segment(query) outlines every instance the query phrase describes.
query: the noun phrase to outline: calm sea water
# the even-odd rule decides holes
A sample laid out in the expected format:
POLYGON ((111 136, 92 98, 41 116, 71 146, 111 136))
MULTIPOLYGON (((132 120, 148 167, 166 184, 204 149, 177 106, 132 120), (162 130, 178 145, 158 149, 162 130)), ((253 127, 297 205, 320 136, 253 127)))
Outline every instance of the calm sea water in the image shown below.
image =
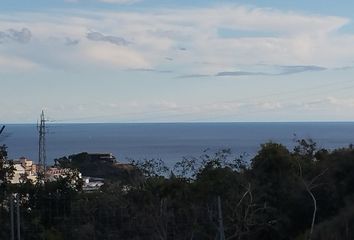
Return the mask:
MULTIPOLYGON (((230 147, 235 155, 246 153, 252 156, 258 151, 260 144, 270 141, 282 143, 291 149, 294 147, 294 135, 298 138, 311 138, 316 141, 319 147, 332 149, 340 147, 345 147, 354 142, 354 122, 345 123, 173 123, 151 124, 58 124, 48 125, 48 132, 46 136, 47 156, 47 162, 52 163, 53 159, 84 151, 89 152, 112 152, 120 161, 125 162, 129 158, 137 159, 152 158, 162 158, 169 166, 187 156, 200 156, 205 149, 210 149, 210 152, 230 147)), ((38 135, 36 125, 26 124, 11 124, 6 126, 5 132, 0 140, 0 144, 7 144, 10 158, 17 158, 24 156, 34 160, 38 159, 38 135)))

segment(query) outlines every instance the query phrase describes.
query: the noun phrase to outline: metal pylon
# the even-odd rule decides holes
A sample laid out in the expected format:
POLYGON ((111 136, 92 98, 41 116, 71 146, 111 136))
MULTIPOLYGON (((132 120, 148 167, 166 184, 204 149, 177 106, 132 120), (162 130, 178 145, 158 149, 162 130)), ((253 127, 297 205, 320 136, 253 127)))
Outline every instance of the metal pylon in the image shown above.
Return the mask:
POLYGON ((40 116, 40 123, 38 124, 39 140, 39 148, 38 157, 39 173, 44 177, 46 169, 46 141, 45 137, 46 133, 46 125, 45 127, 46 121, 43 109, 40 116))

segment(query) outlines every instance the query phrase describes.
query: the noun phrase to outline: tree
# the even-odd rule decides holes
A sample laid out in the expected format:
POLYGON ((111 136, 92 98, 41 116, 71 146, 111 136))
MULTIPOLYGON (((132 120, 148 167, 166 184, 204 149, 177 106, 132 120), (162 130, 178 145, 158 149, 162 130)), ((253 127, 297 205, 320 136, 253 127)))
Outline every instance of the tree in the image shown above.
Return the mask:
POLYGON ((262 196, 262 200, 268 204, 278 207, 283 205, 289 194, 288 190, 292 187, 295 181, 296 171, 295 172, 296 162, 292 161, 291 154, 287 148, 280 144, 270 142, 265 144, 261 145, 261 149, 255 157, 251 161, 251 169, 249 172, 252 178, 256 183, 256 187, 262 196))
POLYGON ((14 170, 13 162, 8 160, 7 159, 7 148, 5 145, 1 145, 3 146, 0 146, 0 183, 1 185, 10 183, 9 182, 11 178, 12 179, 14 172, 15 168, 14 170))
POLYGON ((301 194, 299 181, 297 179, 297 166, 288 149, 283 145, 271 142, 269 142, 262 145, 258 153, 251 161, 251 168, 248 173, 250 181, 253 186, 254 203, 260 206, 266 206, 267 212, 263 215, 263 219, 267 219, 268 224, 263 228, 258 229, 262 234, 264 238, 268 237, 270 239, 283 239, 298 228, 294 228, 291 222, 292 217, 298 213, 293 207, 298 205, 297 200, 299 194, 301 194))

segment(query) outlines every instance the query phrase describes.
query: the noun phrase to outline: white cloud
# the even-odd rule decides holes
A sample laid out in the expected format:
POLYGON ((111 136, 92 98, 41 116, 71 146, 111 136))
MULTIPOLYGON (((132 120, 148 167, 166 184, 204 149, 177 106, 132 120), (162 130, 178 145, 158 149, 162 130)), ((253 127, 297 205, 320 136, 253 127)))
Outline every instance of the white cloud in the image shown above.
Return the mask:
POLYGON ((115 46, 108 43, 102 42, 98 44, 88 44, 84 46, 79 53, 78 58, 83 57, 79 55, 84 55, 87 60, 91 60, 103 67, 106 65, 114 67, 125 68, 151 68, 150 64, 146 61, 142 55, 134 50, 121 46, 115 46))
MULTIPOLYGON (((42 64, 62 61, 64 65, 72 59, 84 63, 88 58, 97 62, 124 68, 154 68, 169 64, 182 74, 215 74, 219 72, 242 70, 237 66, 246 65, 264 64, 275 65, 315 65, 327 67, 338 67, 351 64, 354 53, 354 35, 348 34, 344 35, 337 31, 350 21, 346 18, 331 16, 309 15, 292 12, 286 12, 275 10, 231 5, 226 7, 219 7, 184 9, 158 9, 135 12, 79 11, 55 12, 51 14, 43 13, 16 13, 12 15, 1 15, 0 29, 20 29, 25 26, 31 30, 33 37, 27 48, 36 48, 37 52, 45 53, 52 58, 59 56, 57 61, 50 59, 42 64), (104 33, 103 37, 115 39, 129 39, 129 46, 109 46, 101 41, 96 41, 89 44, 85 38, 92 29, 99 33, 104 33), (268 37, 261 36, 237 37, 237 31, 262 32, 270 32, 268 37), (230 29, 236 33, 234 37, 226 38, 219 35, 219 30, 223 28, 230 29), (61 39, 63 45, 67 44, 67 39, 75 39, 75 44, 67 48, 58 47, 59 42, 52 39, 61 39), (167 62, 165 58, 174 59, 167 62), (206 62, 214 64, 202 64, 206 62)), ((129 0, 100 0, 105 2, 125 3, 136 2, 129 0)), ((28 50, 25 58, 29 59, 37 57, 34 50, 28 50)), ((18 50, 13 46, 13 56, 18 57, 18 50)), ((8 46, 6 52, 11 52, 11 46, 8 46)))
POLYGON ((14 71, 16 72, 21 71, 26 71, 38 69, 39 67, 37 64, 29 60, 23 58, 11 56, 1 56, 0 54, 0 72, 10 72, 10 73, 14 71))
POLYGON ((283 107, 281 103, 279 102, 270 101, 266 101, 264 102, 256 103, 255 106, 263 110, 272 110, 281 109, 283 107))
POLYGON ((354 107, 354 98, 343 98, 333 97, 329 97, 325 99, 326 102, 335 106, 348 109, 353 109, 354 107))

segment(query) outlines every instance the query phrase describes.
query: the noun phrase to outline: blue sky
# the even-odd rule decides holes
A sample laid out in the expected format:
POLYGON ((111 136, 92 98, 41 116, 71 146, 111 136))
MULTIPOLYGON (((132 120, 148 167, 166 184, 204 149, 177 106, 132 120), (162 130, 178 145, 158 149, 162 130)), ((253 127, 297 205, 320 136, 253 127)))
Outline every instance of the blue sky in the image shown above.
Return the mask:
POLYGON ((2 0, 0 4, 0 73, 1 109, 0 122, 13 123, 36 122, 41 109, 45 110, 49 119, 58 122, 198 122, 251 121, 352 121, 354 117, 354 50, 353 1, 343 1, 339 4, 329 0, 297 1, 212 1, 106 0, 2 0))

